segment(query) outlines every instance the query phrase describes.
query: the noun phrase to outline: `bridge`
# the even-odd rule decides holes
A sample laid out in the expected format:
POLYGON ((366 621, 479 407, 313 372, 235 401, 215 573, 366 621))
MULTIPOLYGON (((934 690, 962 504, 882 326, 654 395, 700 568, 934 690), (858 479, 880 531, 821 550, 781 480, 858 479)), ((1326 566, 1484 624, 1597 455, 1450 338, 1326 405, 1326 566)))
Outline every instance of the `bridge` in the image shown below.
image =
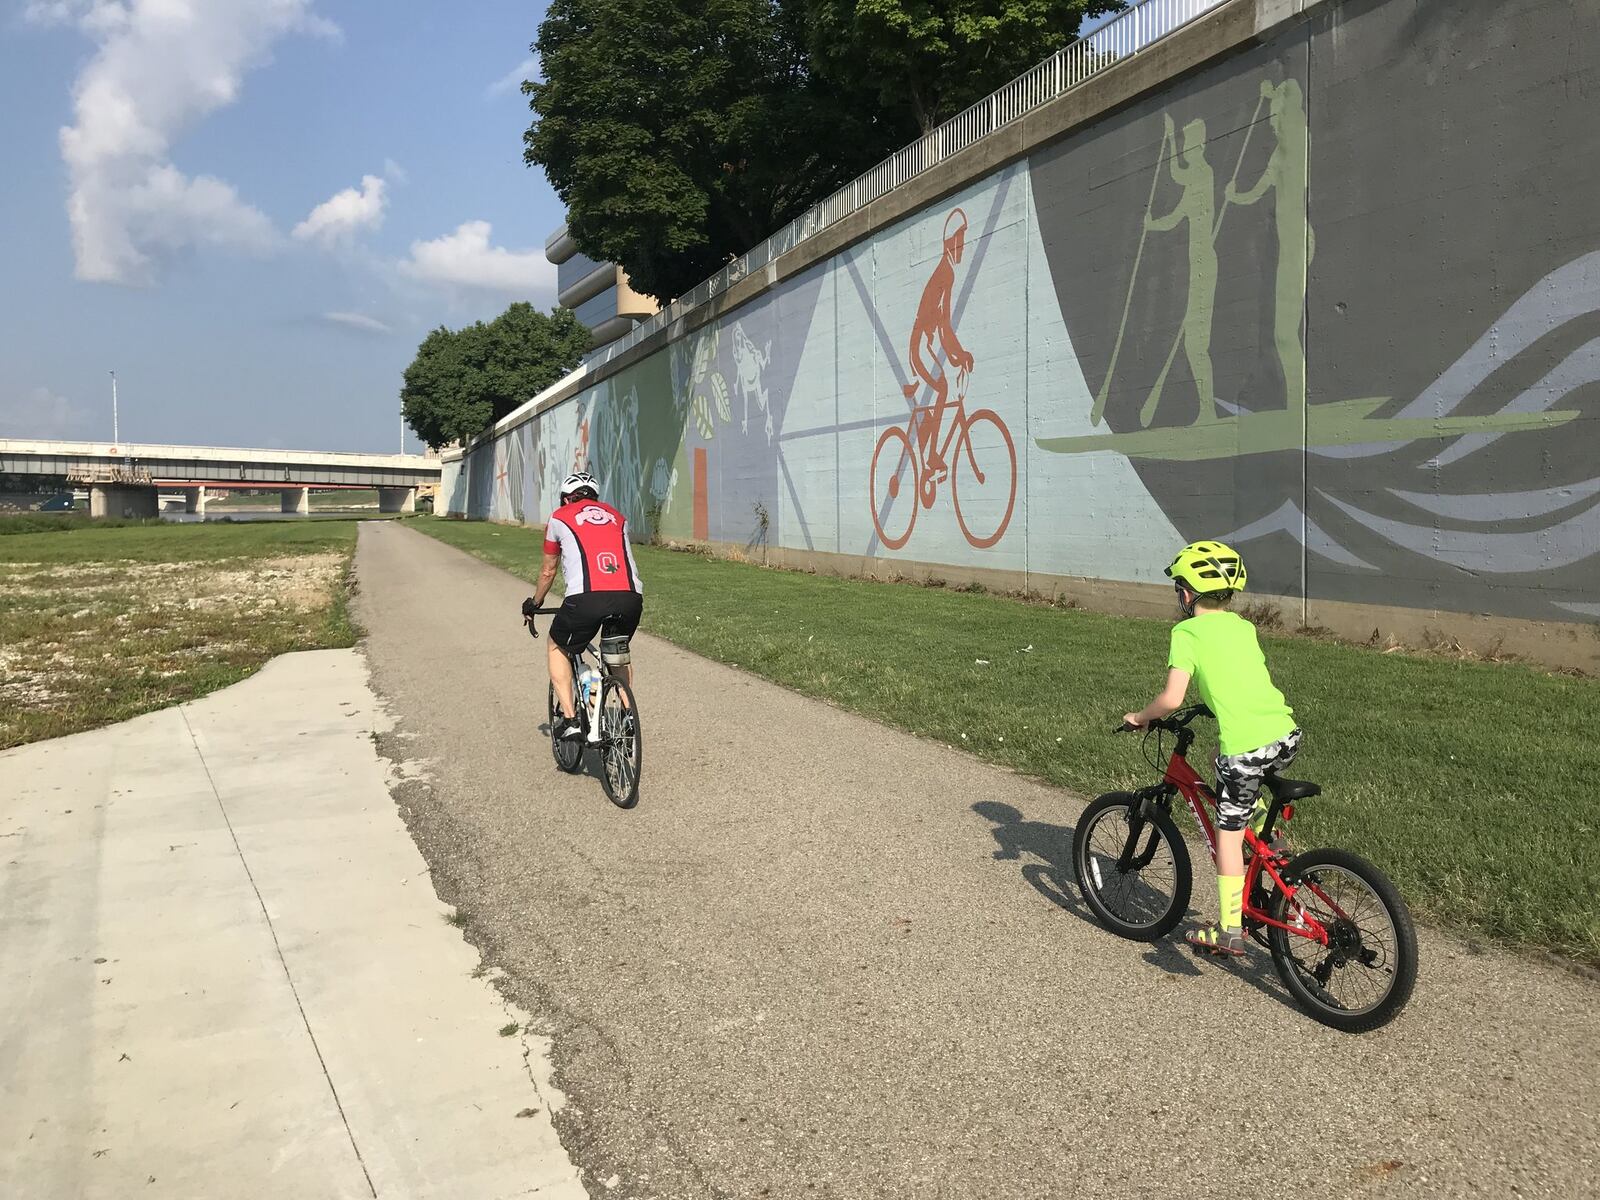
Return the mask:
POLYGON ((283 512, 308 512, 310 488, 377 488, 381 512, 413 512, 419 487, 436 488, 440 480, 440 461, 423 456, 163 445, 0 439, 0 475, 54 478, 89 488, 91 516, 150 517, 159 513, 159 491, 182 490, 188 512, 204 513, 207 489, 280 489, 283 512))

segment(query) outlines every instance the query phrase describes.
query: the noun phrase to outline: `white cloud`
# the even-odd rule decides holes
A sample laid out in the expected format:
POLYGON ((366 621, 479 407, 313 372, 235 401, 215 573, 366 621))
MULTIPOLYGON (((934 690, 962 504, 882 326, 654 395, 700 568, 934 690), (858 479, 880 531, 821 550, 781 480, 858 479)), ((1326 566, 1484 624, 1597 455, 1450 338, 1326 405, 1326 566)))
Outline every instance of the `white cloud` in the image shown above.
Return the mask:
POLYGON ((461 289, 515 294, 530 297, 535 294, 554 297, 556 268, 546 259, 542 250, 514 251, 490 245, 491 225, 486 221, 470 221, 460 225, 454 233, 429 241, 412 242, 410 257, 399 264, 400 272, 423 282, 461 289))
POLYGON ((406 184, 409 179, 409 174, 401 164, 391 158, 385 158, 383 173, 388 180, 400 184, 406 184))
POLYGON ((83 439, 90 435, 88 415, 70 400, 41 385, 23 394, 12 393, 0 395, 0 435, 22 439, 65 440, 83 439))
POLYGON ((492 98, 513 93, 519 91, 524 81, 535 77, 539 61, 533 57, 528 57, 486 88, 485 97, 492 98))
POLYGON ((99 47, 74 84, 75 120, 61 131, 60 142, 69 177, 69 209, 78 278, 95 282, 148 283, 162 258, 198 246, 219 246, 255 254, 272 248, 280 239, 266 215, 240 198, 229 184, 205 175, 188 177, 170 162, 172 143, 199 120, 237 100, 246 73, 269 62, 272 45, 291 33, 337 38, 338 27, 311 12, 314 0, 33 0, 24 15, 38 24, 73 23, 99 47))
POLYGON ((319 205, 292 232, 297 240, 316 241, 326 246, 336 245, 348 241, 361 231, 377 229, 382 224, 387 201, 385 179, 372 175, 364 175, 360 190, 350 188, 344 189, 319 205))
POLYGON ((364 314, 349 312, 328 312, 321 315, 324 320, 345 327, 372 334, 389 335, 393 333, 393 329, 383 322, 364 314))

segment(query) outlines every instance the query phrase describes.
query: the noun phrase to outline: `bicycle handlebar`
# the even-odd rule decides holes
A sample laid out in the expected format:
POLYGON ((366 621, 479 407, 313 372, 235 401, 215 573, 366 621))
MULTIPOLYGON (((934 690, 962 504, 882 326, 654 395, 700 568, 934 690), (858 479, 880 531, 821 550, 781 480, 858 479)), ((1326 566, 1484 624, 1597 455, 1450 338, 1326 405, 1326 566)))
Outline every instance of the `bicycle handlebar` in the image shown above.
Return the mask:
POLYGON ((1151 719, 1145 726, 1134 726, 1124 722, 1114 729, 1112 733, 1134 732, 1144 730, 1162 730, 1175 733, 1181 732, 1195 719, 1201 717, 1214 718, 1215 714, 1203 703, 1199 703, 1177 712, 1166 718, 1151 719))
POLYGON ((547 607, 537 607, 530 596, 524 600, 521 610, 522 619, 531 636, 537 639, 539 635, 534 619, 535 615, 554 615, 559 612, 559 608, 547 607))

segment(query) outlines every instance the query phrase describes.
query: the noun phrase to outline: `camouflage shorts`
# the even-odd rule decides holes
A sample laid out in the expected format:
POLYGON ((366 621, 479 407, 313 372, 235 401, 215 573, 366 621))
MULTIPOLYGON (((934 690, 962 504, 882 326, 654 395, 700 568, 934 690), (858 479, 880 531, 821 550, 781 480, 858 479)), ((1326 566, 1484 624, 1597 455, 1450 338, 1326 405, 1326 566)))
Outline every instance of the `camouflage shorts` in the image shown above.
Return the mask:
POLYGON ((1302 738, 1302 731, 1297 728, 1284 738, 1250 752, 1228 756, 1219 755, 1215 761, 1218 778, 1218 829, 1237 832, 1244 829, 1251 817, 1265 776, 1288 766, 1294 759, 1302 738))

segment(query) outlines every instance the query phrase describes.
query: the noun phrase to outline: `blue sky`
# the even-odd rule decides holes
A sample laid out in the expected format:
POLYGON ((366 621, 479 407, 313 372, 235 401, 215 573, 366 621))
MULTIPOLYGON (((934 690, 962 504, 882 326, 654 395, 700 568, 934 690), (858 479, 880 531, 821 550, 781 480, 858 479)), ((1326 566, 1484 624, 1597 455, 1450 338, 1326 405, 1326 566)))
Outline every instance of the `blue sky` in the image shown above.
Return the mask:
POLYGON ((541 249, 564 212, 542 175, 521 162, 521 136, 530 116, 516 84, 535 68, 529 54, 545 5, 494 0, 0 0, 0 354, 0 436, 111 439, 110 376, 116 370, 124 441, 390 451, 401 444, 397 399, 402 373, 428 329, 494 316, 515 299, 554 304, 554 274, 541 249))
POLYGON ((554 303, 554 274, 541 249, 563 212, 541 173, 522 165, 520 138, 530 115, 515 83, 525 76, 543 5, 497 0, 120 0, 0 0, 0 145, 7 178, 0 190, 0 435, 110 439, 110 370, 117 370, 123 440, 391 451, 399 446, 398 395, 401 373, 430 327, 492 317, 514 299, 554 303))

